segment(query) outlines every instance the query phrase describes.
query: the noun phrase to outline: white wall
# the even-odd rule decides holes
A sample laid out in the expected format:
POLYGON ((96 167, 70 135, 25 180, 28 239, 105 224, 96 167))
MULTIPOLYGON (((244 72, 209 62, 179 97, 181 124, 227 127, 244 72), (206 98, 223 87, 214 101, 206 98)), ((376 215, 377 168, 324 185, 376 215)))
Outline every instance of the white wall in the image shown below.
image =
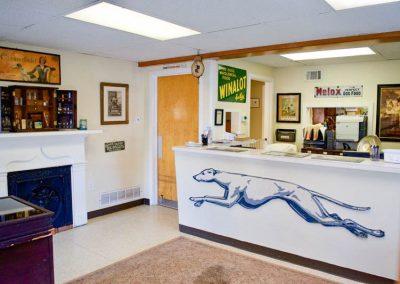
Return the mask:
MULTIPOLYGON (((89 212, 100 208, 99 201, 100 193, 112 191, 134 186, 141 186, 145 197, 147 192, 143 187, 145 177, 144 160, 145 142, 144 133, 145 109, 144 105, 146 85, 138 71, 136 63, 74 53, 4 42, 0 42, 1 46, 61 54, 61 73, 62 83, 58 88, 77 90, 78 96, 78 118, 88 118, 88 129, 101 129, 104 133, 88 137, 86 145, 88 166, 87 171, 87 206, 89 212), (114 125, 100 126, 100 82, 129 83, 129 117, 130 123, 126 125, 114 125), (125 140, 126 150, 117 152, 105 153, 103 143, 117 140, 125 140), (135 123, 135 117, 140 119, 140 123, 135 123)), ((23 84, 16 82, 0 82, 0 86, 23 84)))
MULTIPOLYGON (((311 105, 317 103, 329 103, 333 104, 354 103, 362 105, 369 104, 373 104, 374 114, 368 118, 372 120, 373 128, 371 133, 375 134, 377 95, 377 84, 395 84, 400 82, 400 61, 391 60, 393 61, 384 61, 340 64, 317 66, 278 68, 273 69, 273 75, 275 82, 275 93, 280 93, 301 92, 301 102, 302 106, 311 105), (352 98, 314 98, 314 86, 335 86, 337 85, 363 85, 363 96, 352 98), (305 75, 306 70, 314 70, 317 69, 322 70, 322 81, 305 81, 305 75)), ((286 123, 276 123, 275 128, 297 129, 297 143, 298 147, 302 147, 302 128, 306 120, 304 111, 302 113, 302 123, 298 124, 286 123)), ((383 142, 383 148, 400 148, 400 143, 383 142)), ((276 117, 276 107, 274 109, 274 117, 276 117)), ((276 94, 274 103, 276 105, 276 94)))

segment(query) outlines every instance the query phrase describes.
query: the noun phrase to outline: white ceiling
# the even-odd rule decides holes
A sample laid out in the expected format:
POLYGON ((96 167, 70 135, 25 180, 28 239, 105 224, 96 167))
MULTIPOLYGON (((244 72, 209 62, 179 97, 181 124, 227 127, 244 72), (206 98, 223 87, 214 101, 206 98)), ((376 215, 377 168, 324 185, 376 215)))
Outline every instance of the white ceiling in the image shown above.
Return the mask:
MULTIPOLYGON (((160 41, 62 17, 67 14, 98 2, 91 0, 1 0, 0 27, 0 41, 5 41, 46 47, 133 61, 142 61, 196 54, 198 49, 202 53, 292 42, 354 35, 395 31, 400 31, 400 2, 339 11, 335 11, 323 0, 201 0, 149 0, 143 1, 121 0, 105 1, 107 2, 163 19, 201 32, 200 35, 165 41, 160 41)), ((281 58, 275 54, 266 59, 272 67, 310 63, 294 63, 281 58)), ((387 54, 382 58, 393 59, 398 58, 400 45, 382 47, 387 54)))

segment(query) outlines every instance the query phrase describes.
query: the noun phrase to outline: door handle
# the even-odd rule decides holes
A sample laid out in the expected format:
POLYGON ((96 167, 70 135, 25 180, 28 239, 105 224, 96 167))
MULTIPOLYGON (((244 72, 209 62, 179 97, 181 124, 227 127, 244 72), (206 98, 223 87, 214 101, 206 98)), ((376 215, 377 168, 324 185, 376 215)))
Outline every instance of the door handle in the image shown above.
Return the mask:
POLYGON ((162 159, 162 136, 158 136, 157 139, 157 153, 158 159, 162 159))

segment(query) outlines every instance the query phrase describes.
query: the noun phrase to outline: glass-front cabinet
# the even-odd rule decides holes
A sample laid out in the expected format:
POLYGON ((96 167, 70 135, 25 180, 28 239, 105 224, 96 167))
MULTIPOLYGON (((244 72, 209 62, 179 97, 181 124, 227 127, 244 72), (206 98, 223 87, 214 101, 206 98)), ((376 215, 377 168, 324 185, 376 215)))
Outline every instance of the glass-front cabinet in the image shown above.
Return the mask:
POLYGON ((8 92, 8 88, 6 87, 0 87, 0 119, 1 117, 0 126, 0 132, 6 131, 10 131, 12 128, 12 116, 11 99, 8 92))
POLYGON ((11 86, 1 90, 1 127, 1 131, 25 132, 40 131, 52 131, 62 129, 76 129, 77 125, 76 118, 76 102, 77 92, 70 90, 57 90, 57 88, 49 87, 23 86, 11 86))
POLYGON ((76 111, 77 105, 76 103, 77 99, 77 92, 69 90, 57 90, 56 92, 57 96, 56 97, 57 119, 57 124, 56 126, 60 129, 77 129, 77 109, 76 111))

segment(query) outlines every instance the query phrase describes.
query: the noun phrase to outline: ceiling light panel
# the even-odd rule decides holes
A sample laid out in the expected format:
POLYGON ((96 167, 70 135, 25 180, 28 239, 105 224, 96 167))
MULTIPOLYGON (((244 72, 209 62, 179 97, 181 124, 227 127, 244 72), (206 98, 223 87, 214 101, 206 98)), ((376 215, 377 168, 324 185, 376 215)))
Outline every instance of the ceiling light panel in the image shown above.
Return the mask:
POLYGON ((149 16, 124 8, 104 2, 100 3, 67 15, 65 17, 103 26, 156 39, 161 40, 166 40, 200 34, 199 32, 162 20, 149 16))
POLYGON ((376 53, 373 51, 368 47, 362 47, 360 48, 338 49, 334 50, 330 50, 310 52, 298 53, 285 54, 281 54, 281 57, 282 56, 295 61, 307 60, 318 59, 330 58, 347 57, 354 56, 369 55, 373 55, 376 53))
POLYGON ((400 0, 325 0, 326 2, 336 10, 341 10, 354 8, 381 4, 394 2, 398 2, 400 0))

